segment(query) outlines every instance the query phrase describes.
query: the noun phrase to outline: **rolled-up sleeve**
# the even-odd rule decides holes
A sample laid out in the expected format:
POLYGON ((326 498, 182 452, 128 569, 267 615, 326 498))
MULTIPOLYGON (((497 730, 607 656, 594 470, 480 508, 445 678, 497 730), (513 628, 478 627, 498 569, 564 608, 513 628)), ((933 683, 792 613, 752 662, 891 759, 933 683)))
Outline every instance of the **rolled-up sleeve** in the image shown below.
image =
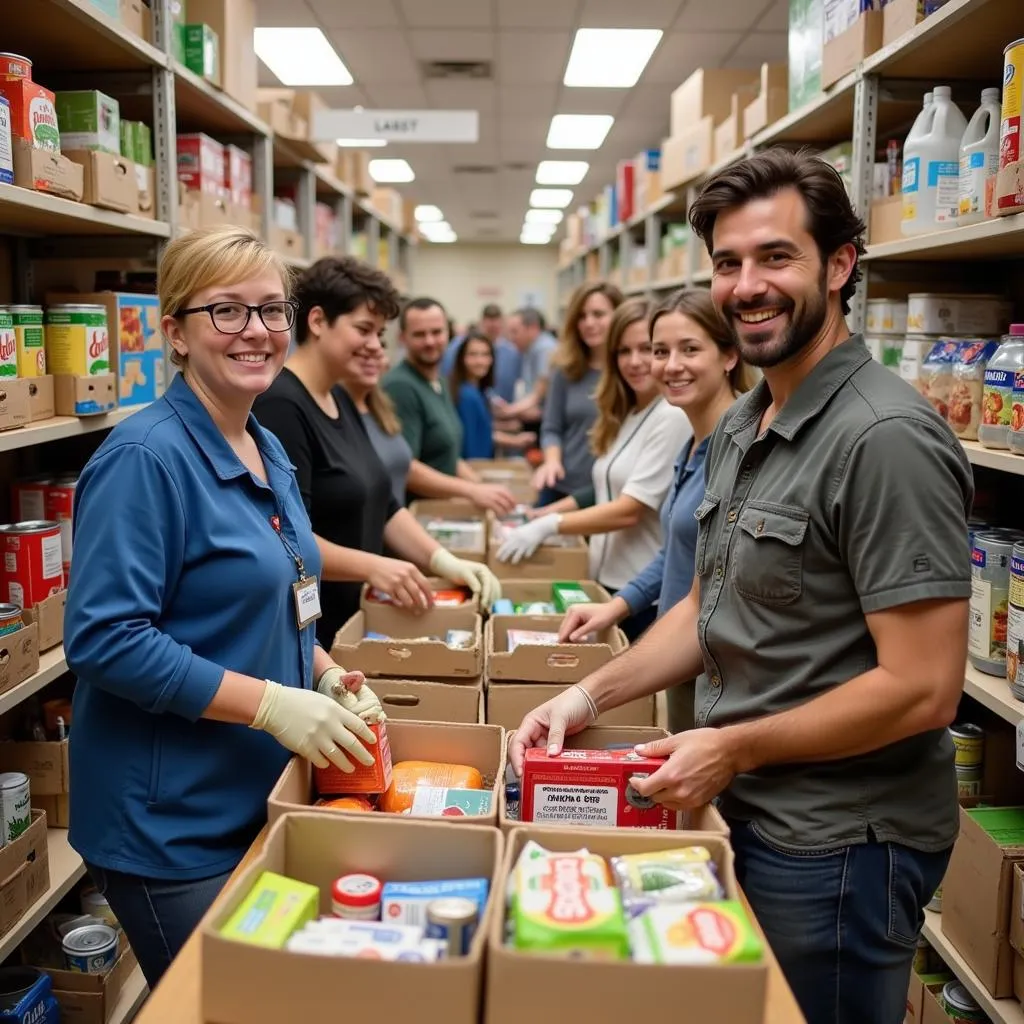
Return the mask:
POLYGON ((202 657, 158 628, 165 602, 174 591, 185 557, 187 524, 186 511, 169 470, 157 455, 140 444, 124 444, 89 462, 78 483, 74 512, 74 567, 67 600, 65 627, 65 651, 69 667, 83 681, 131 701, 152 713, 173 712, 193 721, 201 717, 219 687, 225 669, 202 657))
POLYGON ((540 442, 542 450, 554 446, 562 447, 565 427, 566 379, 562 371, 555 371, 551 376, 543 413, 540 442))

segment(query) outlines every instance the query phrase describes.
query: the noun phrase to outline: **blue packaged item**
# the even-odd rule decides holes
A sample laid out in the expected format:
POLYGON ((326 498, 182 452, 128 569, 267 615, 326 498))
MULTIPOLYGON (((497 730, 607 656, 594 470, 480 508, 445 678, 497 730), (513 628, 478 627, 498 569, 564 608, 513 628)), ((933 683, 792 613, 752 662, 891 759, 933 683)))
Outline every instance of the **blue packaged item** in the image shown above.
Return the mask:
POLYGON ((481 916, 488 896, 489 884, 488 879, 478 878, 430 881, 388 882, 383 885, 381 900, 381 919, 389 923, 426 927, 426 907, 432 900, 449 897, 460 897, 472 900, 477 906, 481 916))
POLYGON ((364 635, 364 639, 368 640, 385 641, 389 640, 390 637, 381 633, 373 631, 367 631, 364 635))
POLYGON ((515 614, 515 608, 513 602, 508 598, 503 597, 494 602, 491 610, 493 615, 510 615, 515 614))
POLYGON ((59 1008, 52 991, 52 981, 48 974, 36 968, 25 966, 0 967, 0 1022, 16 1022, 20 1024, 59 1024, 60 1018, 59 1008))

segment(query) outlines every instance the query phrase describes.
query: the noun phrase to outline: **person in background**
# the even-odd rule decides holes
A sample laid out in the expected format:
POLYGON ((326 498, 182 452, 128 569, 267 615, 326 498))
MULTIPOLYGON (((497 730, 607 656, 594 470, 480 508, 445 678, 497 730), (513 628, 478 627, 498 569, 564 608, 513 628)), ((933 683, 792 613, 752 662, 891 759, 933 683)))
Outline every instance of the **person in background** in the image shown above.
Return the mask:
POLYGON ((479 322, 468 326, 465 333, 457 337, 450 335, 453 339, 447 346, 442 359, 441 372, 445 379, 450 379, 460 347, 470 333, 483 333, 491 342, 494 349, 494 378, 488 398, 508 403, 514 401, 517 382, 520 375, 522 357, 518 348, 504 336, 504 318, 500 307, 494 304, 487 304, 482 311, 479 322))
POLYGON ((460 347, 450 379, 450 391, 454 397, 463 429, 462 455, 464 459, 490 459, 494 457, 495 446, 499 445, 504 449, 524 449, 536 441, 536 434, 526 432, 508 433, 495 429, 486 395, 493 381, 494 363, 494 350, 491 340, 481 332, 471 332, 460 347))
POLYGON ((75 566, 67 598, 64 639, 68 667, 77 675, 70 746, 70 843, 83 857, 89 875, 123 929, 152 990, 266 822, 266 798, 293 753, 352 772, 354 761, 370 765, 373 736, 360 714, 377 715, 381 706, 358 673, 346 674, 314 640, 320 556, 289 461, 279 443, 249 415, 254 399, 270 386, 285 360, 295 308, 288 296, 289 271, 278 256, 248 230, 223 227, 192 232, 166 245, 157 271, 162 330, 179 368, 164 396, 116 426, 83 469, 74 499, 75 566))
MULTIPOLYGON (((261 424, 277 436, 296 470, 300 493, 309 515, 323 564, 322 615, 316 626, 320 642, 329 649, 339 628, 359 609, 362 582, 368 582, 406 609, 423 610, 433 603, 425 572, 467 586, 487 600, 501 589, 486 566, 457 559, 433 539, 409 511, 395 501, 389 475, 373 447, 355 402, 340 381, 377 373, 385 325, 399 313, 399 295, 385 274, 351 257, 325 257, 300 274, 295 291, 299 317, 296 328, 297 347, 270 388, 257 399, 254 411, 261 424), (385 546, 399 557, 384 557, 385 546)), ((382 406, 381 397, 371 390, 365 397, 366 408, 382 406)))
MULTIPOLYGON (((688 594, 693 584, 698 525, 694 514, 704 496, 704 465, 713 429, 738 396, 751 388, 752 373, 742 360, 734 336, 715 309, 709 292, 702 290, 687 290, 675 293, 651 314, 652 372, 667 403, 685 413, 694 432, 676 463, 673 480, 661 509, 662 546, 652 560, 607 603, 572 606, 559 629, 563 642, 581 642, 586 636, 655 609, 660 618, 688 594)), ((694 726, 694 684, 692 680, 668 690, 668 724, 672 734, 694 726)))
POLYGON ((538 506, 545 506, 589 486, 593 462, 589 433, 597 415, 594 396, 604 364, 605 346, 612 314, 623 300, 620 290, 606 281, 580 286, 572 297, 558 350, 555 354, 545 402, 540 441, 545 459, 533 477, 533 485, 539 492, 538 506))
POLYGON ((410 497, 431 498, 465 497, 481 508, 505 515, 515 507, 516 501, 506 487, 482 483, 475 472, 462 458, 462 426, 441 373, 442 356, 448 343, 448 317, 438 300, 422 297, 411 300, 399 313, 400 340, 405 350, 405 359, 390 370, 383 380, 383 387, 394 403, 403 434, 414 457, 408 475, 407 490, 410 497))
POLYGON ((498 399, 494 400, 495 416, 501 421, 517 421, 523 424, 540 424, 551 370, 550 364, 558 345, 557 339, 546 329, 543 314, 531 307, 525 307, 514 312, 508 319, 508 337, 523 356, 518 390, 523 393, 513 403, 506 403, 498 399))
MULTIPOLYGON (((545 507, 545 514, 513 530, 499 549, 498 559, 515 563, 530 555, 546 540, 556 535, 589 536, 589 575, 614 595, 653 560, 663 542, 658 513, 671 483, 674 462, 693 432, 685 414, 659 394, 659 383, 652 373, 652 347, 645 300, 633 299, 623 302, 612 316, 604 352, 605 366, 596 391, 597 419, 589 434, 595 460, 591 472, 595 504, 583 510, 571 496, 545 507)), ((624 619, 621 627, 631 642, 655 619, 656 608, 649 606, 624 619)))

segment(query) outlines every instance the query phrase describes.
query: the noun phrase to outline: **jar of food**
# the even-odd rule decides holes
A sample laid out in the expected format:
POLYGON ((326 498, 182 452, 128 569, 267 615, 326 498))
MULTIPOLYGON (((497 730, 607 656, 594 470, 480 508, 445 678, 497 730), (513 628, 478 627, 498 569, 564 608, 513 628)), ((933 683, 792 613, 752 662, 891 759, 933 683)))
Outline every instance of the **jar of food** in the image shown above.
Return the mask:
POLYGON ((977 670, 999 676, 1005 676, 1007 653, 1006 649, 1010 578, 1010 565, 1014 544, 1024 537, 1017 532, 997 530, 979 533, 975 537, 972 553, 970 613, 969 620, 969 660, 977 670))
POLYGON ((944 986, 942 992, 942 1001, 943 1007, 953 1024, 976 1024, 976 1022, 987 1022, 988 1018, 966 987, 959 981, 951 981, 944 986))
MULTIPOLYGON (((996 449, 1008 449, 1014 397, 1014 385, 1017 371, 1024 369, 1024 324, 1013 324, 986 368, 984 378, 982 416, 978 431, 978 439, 983 446, 996 449)), ((1024 391, 1022 391, 1022 405, 1024 405, 1024 391)), ((1024 387, 1024 378, 1021 383, 1024 387)))
POLYGON ((339 877, 332 885, 332 910, 335 917, 351 920, 375 921, 380 919, 381 908, 382 882, 374 876, 362 873, 351 873, 339 877))
POLYGON ((964 440, 977 440, 979 426, 982 416, 982 404, 985 370, 1000 345, 997 340, 971 339, 961 343, 953 363, 953 377, 950 392, 947 420, 956 435, 964 440))

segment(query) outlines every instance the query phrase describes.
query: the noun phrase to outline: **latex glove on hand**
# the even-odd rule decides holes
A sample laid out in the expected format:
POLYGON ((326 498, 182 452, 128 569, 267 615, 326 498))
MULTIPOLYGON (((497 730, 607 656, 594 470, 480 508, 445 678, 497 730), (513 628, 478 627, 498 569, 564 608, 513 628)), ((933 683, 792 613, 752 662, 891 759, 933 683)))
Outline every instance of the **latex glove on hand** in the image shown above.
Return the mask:
POLYGON ((524 558, 528 558, 549 538, 558 534, 562 515, 555 513, 550 513, 516 528, 507 537, 499 549, 498 556, 499 561, 517 564, 524 558))
POLYGON ((354 770, 352 759, 370 767, 375 760, 366 746, 376 744, 376 739, 366 723, 356 714, 337 703, 334 699, 316 691, 286 686, 267 680, 263 697, 250 728, 264 731, 273 736, 286 748, 306 758, 319 768, 326 768, 329 763, 348 774, 354 770))
POLYGON ((517 777, 522 775, 526 749, 546 747, 548 755, 556 756, 562 752, 565 736, 576 734, 594 723, 597 717, 597 708, 589 694, 580 684, 575 684, 528 714, 509 742, 508 755, 517 777))
POLYGON ((335 700, 339 705, 369 724, 379 724, 387 719, 379 700, 373 690, 365 684, 365 676, 360 672, 348 672, 338 665, 327 670, 321 675, 316 688, 318 692, 335 700))
POLYGON ((452 582, 467 586, 475 595, 479 595, 483 608, 488 609, 502 596, 501 585, 497 578, 484 564, 458 558, 443 548, 438 548, 431 557, 429 567, 431 572, 452 582))

